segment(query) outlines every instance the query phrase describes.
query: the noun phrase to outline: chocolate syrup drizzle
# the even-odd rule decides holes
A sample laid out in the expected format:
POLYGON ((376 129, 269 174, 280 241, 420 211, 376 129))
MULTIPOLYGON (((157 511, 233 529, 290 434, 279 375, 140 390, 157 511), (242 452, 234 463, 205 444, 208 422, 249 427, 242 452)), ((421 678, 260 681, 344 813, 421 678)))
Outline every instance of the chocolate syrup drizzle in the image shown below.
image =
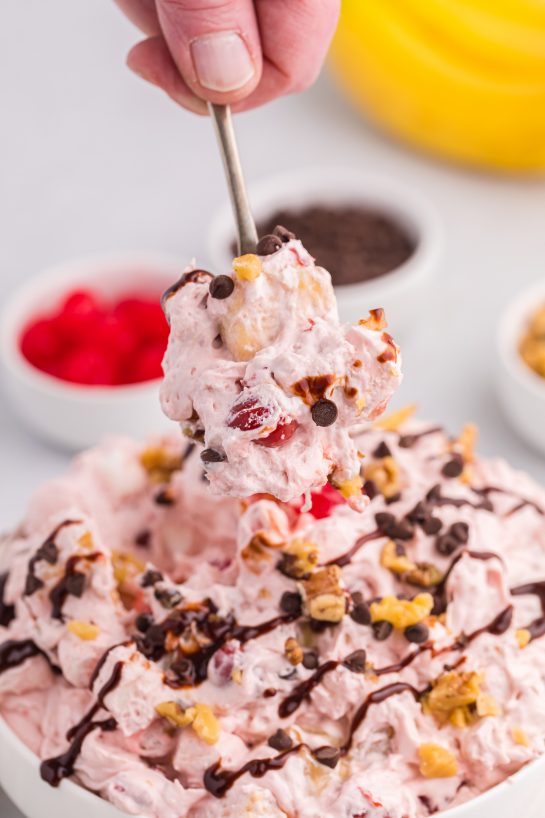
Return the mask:
POLYGON ((336 565, 340 567, 343 567, 349 564, 353 558, 364 545, 368 542, 385 536, 384 533, 377 529, 367 534, 360 536, 352 547, 345 553, 324 563, 325 566, 336 565))
POLYGON ((475 493, 487 496, 492 493, 498 493, 506 495, 518 500, 519 502, 504 516, 509 517, 525 507, 531 507, 541 516, 545 516, 545 510, 539 506, 536 502, 520 496, 514 492, 507 489, 495 486, 486 486, 478 489, 474 488, 472 489, 475 493))
POLYGON ((433 434, 439 433, 444 431, 443 427, 439 426, 435 426, 417 433, 399 435, 398 445, 402 448, 411 448, 417 441, 426 436, 433 434))
POLYGON ((51 565, 56 564, 58 557, 58 549, 55 540, 60 531, 67 527, 82 522, 78 520, 65 520, 58 525, 51 533, 37 550, 33 556, 29 561, 27 575, 25 583, 24 595, 29 596, 44 587, 44 582, 40 578, 36 576, 35 569, 40 562, 44 561, 51 565))
POLYGON ((15 617, 15 606, 5 602, 5 590, 9 576, 7 572, 0 575, 0 627, 8 627, 15 617))
POLYGON ((515 596, 528 595, 535 595, 539 599, 542 611, 542 616, 537 618, 530 623, 525 629, 529 631, 530 635, 532 641, 545 635, 545 581, 535 581, 518 586, 511 589, 511 594, 515 596))
POLYGON ((43 761, 40 766, 41 778, 52 786, 58 786, 63 778, 71 776, 74 772, 75 764, 81 751, 84 740, 90 733, 97 729, 104 731, 115 731, 117 724, 113 716, 103 720, 94 720, 98 712, 102 709, 107 709, 104 702, 105 697, 117 687, 122 675, 124 663, 120 661, 115 664, 111 675, 99 691, 96 702, 77 724, 68 731, 66 737, 70 744, 67 750, 60 755, 43 761))
POLYGON ((65 569, 63 576, 51 590, 49 596, 52 606, 52 610, 51 615, 53 619, 63 620, 63 607, 69 595, 77 597, 81 597, 84 591, 86 576, 83 572, 77 570, 78 565, 83 562, 92 563, 99 559, 103 555, 99 552, 94 552, 87 554, 72 555, 66 562, 65 569))
POLYGON ((181 636, 188 628, 195 627, 207 643, 191 654, 179 653, 166 672, 165 681, 168 685, 175 688, 198 685, 206 679, 209 663, 215 653, 231 640, 237 640, 242 644, 271 632, 281 625, 295 621, 300 615, 299 611, 283 615, 256 625, 240 625, 232 614, 222 617, 218 616, 218 607, 209 598, 202 603, 175 610, 161 623, 150 626, 144 635, 136 637, 137 647, 146 657, 156 661, 165 656, 167 652, 165 642, 167 635, 181 636))
POLYGON ((0 674, 21 665, 25 660, 35 656, 43 656, 54 671, 58 672, 58 668, 53 666, 47 654, 43 651, 29 638, 24 640, 8 640, 0 644, 0 674))

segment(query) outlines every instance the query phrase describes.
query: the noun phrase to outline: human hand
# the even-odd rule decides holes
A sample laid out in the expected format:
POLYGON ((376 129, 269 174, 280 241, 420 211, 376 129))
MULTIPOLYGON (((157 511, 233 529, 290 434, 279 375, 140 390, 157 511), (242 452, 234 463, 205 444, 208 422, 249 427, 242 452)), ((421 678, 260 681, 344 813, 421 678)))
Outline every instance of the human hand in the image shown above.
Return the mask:
POLYGON ((255 107, 285 94, 304 90, 314 82, 320 70, 338 19, 340 0, 115 0, 123 11, 148 37, 131 49, 127 59, 128 66, 141 77, 162 89, 180 105, 197 113, 206 113, 206 101, 229 104, 238 111, 255 107))

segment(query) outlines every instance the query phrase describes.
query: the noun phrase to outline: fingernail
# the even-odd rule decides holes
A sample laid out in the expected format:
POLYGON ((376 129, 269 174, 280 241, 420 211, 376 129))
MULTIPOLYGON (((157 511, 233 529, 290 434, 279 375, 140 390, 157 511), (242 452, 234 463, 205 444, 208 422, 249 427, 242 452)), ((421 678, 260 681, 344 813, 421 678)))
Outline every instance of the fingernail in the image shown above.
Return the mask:
POLYGON ((203 87, 213 91, 224 92, 234 91, 244 86, 253 76, 255 72, 254 64, 244 41, 238 33, 229 31, 210 34, 196 39, 191 43, 191 51, 194 65, 199 83, 203 87))

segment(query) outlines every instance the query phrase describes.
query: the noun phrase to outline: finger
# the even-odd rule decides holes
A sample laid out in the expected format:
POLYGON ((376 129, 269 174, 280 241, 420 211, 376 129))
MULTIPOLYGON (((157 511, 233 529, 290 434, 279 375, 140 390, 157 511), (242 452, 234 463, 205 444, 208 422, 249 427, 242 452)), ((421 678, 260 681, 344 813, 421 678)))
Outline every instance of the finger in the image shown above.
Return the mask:
POLYGON ((129 19, 148 36, 156 35, 160 33, 160 27, 156 9, 155 0, 115 0, 116 3, 129 19))
POLYGON ((161 36, 146 39, 132 48, 127 57, 127 64, 130 69, 142 78, 154 85, 161 88, 176 102, 188 110, 201 115, 207 114, 207 107, 205 102, 194 95, 182 78, 166 44, 161 36))
POLYGON ((184 80, 197 97, 215 102, 231 104, 240 100, 252 92, 259 82, 262 69, 262 59, 259 33, 252 0, 157 0, 157 9, 160 23, 171 54, 184 80))

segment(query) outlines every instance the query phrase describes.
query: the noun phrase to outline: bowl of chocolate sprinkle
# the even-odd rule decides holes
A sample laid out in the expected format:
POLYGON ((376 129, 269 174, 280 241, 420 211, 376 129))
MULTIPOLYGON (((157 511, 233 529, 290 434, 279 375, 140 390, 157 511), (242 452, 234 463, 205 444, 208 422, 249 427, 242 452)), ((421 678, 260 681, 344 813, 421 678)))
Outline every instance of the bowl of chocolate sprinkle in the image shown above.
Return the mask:
MULTIPOLYGON (((320 265, 330 272, 335 289, 341 320, 354 323, 371 308, 384 307, 392 333, 403 335, 422 313, 423 304, 429 292, 431 278, 438 266, 442 248, 442 224, 432 205, 417 192, 385 177, 360 172, 351 168, 331 167, 299 170, 274 176, 250 186, 250 199, 260 236, 271 234, 276 225, 282 225, 296 235, 320 265)), ((212 221, 209 233, 209 251, 215 270, 228 269, 236 252, 232 219, 229 208, 226 204, 212 221)))

